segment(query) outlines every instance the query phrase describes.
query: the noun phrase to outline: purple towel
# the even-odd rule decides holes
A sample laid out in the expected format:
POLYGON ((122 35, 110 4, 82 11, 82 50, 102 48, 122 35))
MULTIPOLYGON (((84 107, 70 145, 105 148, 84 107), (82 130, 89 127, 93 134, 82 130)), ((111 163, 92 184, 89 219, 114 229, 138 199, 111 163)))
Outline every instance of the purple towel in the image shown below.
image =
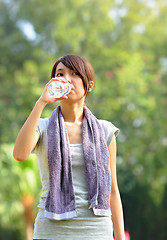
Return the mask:
MULTIPOLYGON (((46 200, 45 211, 45 217, 54 220, 60 220, 72 218, 77 216, 74 190, 72 180, 72 169, 68 134, 61 111, 61 107, 59 105, 53 112, 49 120, 48 131, 48 161, 49 171, 50 189, 46 200)), ((97 119, 88 108, 84 107, 84 114, 82 134, 82 142, 87 182, 88 190, 88 199, 90 208, 92 207, 95 215, 104 216, 111 216, 110 203, 111 180, 110 169, 110 158, 103 130, 97 119)))

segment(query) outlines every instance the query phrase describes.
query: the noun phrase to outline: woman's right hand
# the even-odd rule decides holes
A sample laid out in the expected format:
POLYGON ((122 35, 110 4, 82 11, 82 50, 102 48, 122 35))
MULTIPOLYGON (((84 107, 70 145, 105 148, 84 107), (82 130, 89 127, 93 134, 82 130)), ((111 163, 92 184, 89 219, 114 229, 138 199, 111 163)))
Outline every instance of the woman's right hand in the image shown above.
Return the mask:
POLYGON ((49 104, 57 101, 58 100, 63 100, 68 98, 67 96, 63 96, 60 98, 56 98, 50 97, 48 92, 47 90, 48 86, 51 82, 56 81, 65 82, 60 78, 52 78, 45 86, 45 87, 42 94, 39 99, 41 101, 46 104, 49 104))

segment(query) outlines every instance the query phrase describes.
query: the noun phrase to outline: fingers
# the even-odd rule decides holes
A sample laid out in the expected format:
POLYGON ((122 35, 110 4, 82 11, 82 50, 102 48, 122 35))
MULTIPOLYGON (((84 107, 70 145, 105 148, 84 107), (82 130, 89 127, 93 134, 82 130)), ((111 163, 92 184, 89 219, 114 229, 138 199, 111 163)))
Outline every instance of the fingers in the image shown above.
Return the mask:
POLYGON ((69 98, 65 95, 64 95, 60 98, 55 99, 58 100, 64 100, 69 98))

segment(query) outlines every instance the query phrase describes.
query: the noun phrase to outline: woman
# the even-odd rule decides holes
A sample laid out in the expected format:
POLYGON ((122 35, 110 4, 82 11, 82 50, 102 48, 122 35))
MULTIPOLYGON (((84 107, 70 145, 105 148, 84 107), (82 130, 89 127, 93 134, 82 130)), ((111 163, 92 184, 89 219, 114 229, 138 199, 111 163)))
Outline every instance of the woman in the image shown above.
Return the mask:
POLYGON ((33 239, 75 239, 79 240, 84 239, 109 240, 113 240, 113 229, 116 240, 124 240, 124 228, 122 206, 118 189, 116 175, 116 136, 119 131, 112 123, 104 120, 97 120, 95 117, 84 104, 86 96, 92 91, 94 84, 94 73, 92 67, 88 61, 79 56, 73 55, 65 55, 54 64, 51 75, 51 79, 46 85, 42 94, 36 103, 30 115, 20 131, 17 137, 13 153, 15 159, 19 161, 25 161, 33 150, 37 155, 40 174, 43 190, 35 223, 33 239), (53 98, 48 95, 47 88, 50 83, 56 80, 52 78, 60 79, 61 76, 71 83, 71 90, 69 94, 58 99, 53 98), (40 117, 45 106, 58 100, 62 103, 54 111, 49 119, 41 119, 40 117))

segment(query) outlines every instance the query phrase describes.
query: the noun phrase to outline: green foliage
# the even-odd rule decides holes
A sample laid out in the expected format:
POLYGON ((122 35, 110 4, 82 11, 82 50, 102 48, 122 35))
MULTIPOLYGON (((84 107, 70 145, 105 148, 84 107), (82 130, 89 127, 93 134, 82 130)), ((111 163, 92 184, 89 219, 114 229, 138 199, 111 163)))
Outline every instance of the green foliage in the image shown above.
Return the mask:
MULTIPOLYGON (((117 160, 119 185, 122 196, 125 212, 125 224, 133 239, 152 239, 156 237, 161 240, 166 239, 165 230, 166 215, 167 169, 166 159, 167 133, 166 121, 167 115, 167 45, 166 14, 167 6, 164 0, 155 1, 111 0, 99 0, 85 1, 81 0, 45 1, 33 0, 25 1, 6 1, 0 0, 1 20, 0 35, 1 39, 0 46, 1 57, 0 80, 1 84, 0 93, 1 98, 0 103, 1 116, 0 120, 1 166, 1 190, 3 194, 0 198, 1 225, 5 229, 7 223, 16 222, 22 211, 20 204, 20 197, 25 193, 30 192, 39 197, 39 179, 36 179, 37 170, 34 159, 23 163, 13 162, 10 151, 18 132, 42 92, 43 86, 49 81, 51 68, 57 58, 67 53, 79 54, 86 58, 92 63, 96 77, 96 86, 93 93, 87 100, 89 106, 98 118, 108 119, 121 129, 117 140, 118 146, 118 156, 117 160), (25 35, 23 27, 29 22, 34 30, 34 38, 29 33, 25 35), (3 214, 9 209, 8 216, 3 214)), ((48 117, 55 106, 46 106, 42 116, 48 117)))
MULTIPOLYGON (((36 205, 39 200, 41 186, 39 177, 37 160, 34 154, 29 157, 27 161, 23 162, 22 164, 14 160, 12 156, 13 145, 1 145, 0 150, 0 160, 1 158, 0 164, 1 174, 0 176, 1 190, 0 201, 0 229, 2 229, 1 233, 4 231, 6 238, 8 235, 8 239, 12 239, 10 235, 16 234, 18 239, 25 239, 25 234, 24 230, 25 228, 25 223, 23 213, 24 215, 24 207, 22 203, 23 197, 28 194, 33 194, 35 199, 36 205), (10 229, 12 233, 6 234, 10 229)), ((3 235, 0 235, 0 239, 5 239, 3 235)), ((34 206, 34 210, 36 211, 36 206, 34 206)))

